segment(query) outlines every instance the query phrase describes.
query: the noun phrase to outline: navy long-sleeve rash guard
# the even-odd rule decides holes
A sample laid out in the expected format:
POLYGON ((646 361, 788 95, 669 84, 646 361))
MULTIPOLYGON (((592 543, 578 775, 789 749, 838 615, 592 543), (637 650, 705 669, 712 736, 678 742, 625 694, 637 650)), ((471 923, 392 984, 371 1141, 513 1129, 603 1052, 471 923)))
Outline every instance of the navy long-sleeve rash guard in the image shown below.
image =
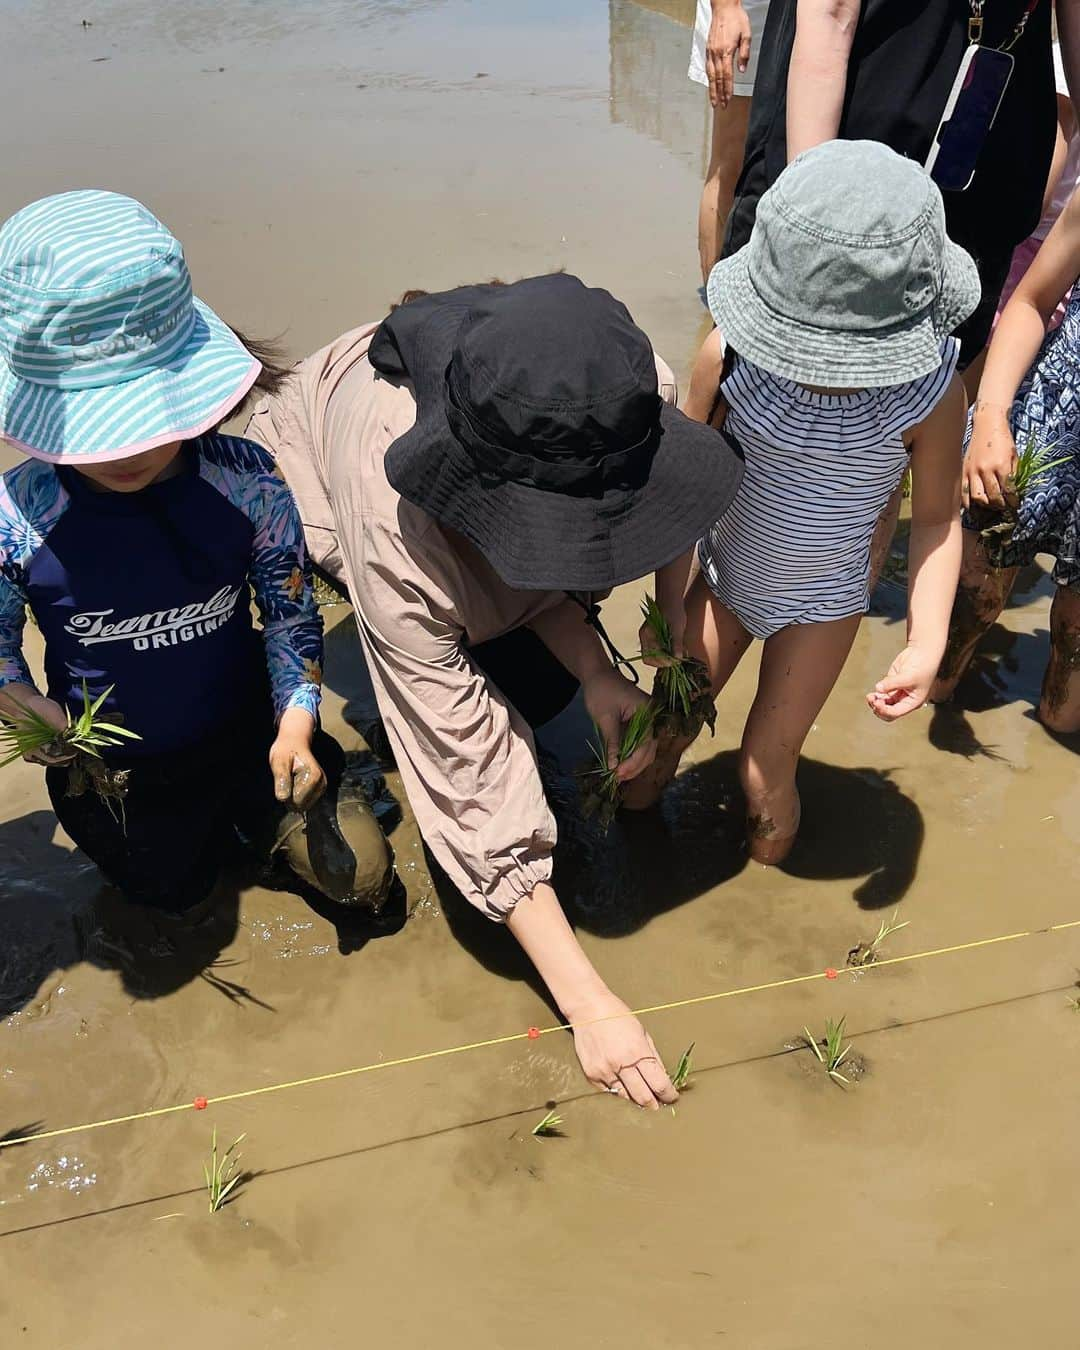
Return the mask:
POLYGON ((92 698, 114 686, 104 709, 142 739, 126 742, 117 757, 149 755, 194 745, 265 707, 268 678, 275 714, 297 705, 317 715, 322 658, 322 625, 312 594, 302 528, 291 496, 262 448, 238 438, 210 435, 184 446, 182 473, 131 494, 97 491, 75 470, 30 460, 0 478, 0 685, 33 682, 21 648, 27 606, 43 633, 48 696, 77 713, 83 702, 83 680, 92 698), (261 644, 252 622, 249 600, 253 591, 262 622, 261 644))

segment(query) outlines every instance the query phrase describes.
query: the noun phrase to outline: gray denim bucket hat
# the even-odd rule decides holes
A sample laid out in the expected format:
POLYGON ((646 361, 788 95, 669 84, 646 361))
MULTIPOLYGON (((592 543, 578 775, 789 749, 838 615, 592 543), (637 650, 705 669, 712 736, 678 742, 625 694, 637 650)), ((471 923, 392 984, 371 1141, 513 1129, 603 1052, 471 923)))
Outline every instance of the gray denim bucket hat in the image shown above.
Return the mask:
POLYGON ((877 142, 836 140, 818 146, 795 158, 760 200, 750 242, 712 268, 707 287, 708 306, 726 342, 740 355, 772 374, 804 384, 836 388, 867 388, 902 384, 931 373, 941 362, 940 344, 977 308, 981 294, 980 278, 971 256, 947 237, 943 202, 939 189, 921 167, 877 142))

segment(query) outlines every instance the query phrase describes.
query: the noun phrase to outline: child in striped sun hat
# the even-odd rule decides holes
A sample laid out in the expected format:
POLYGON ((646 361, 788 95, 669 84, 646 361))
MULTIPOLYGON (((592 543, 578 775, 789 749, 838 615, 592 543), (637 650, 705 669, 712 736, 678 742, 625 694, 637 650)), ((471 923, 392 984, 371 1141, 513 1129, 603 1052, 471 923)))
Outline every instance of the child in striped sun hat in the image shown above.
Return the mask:
POLYGON ((337 812, 342 750, 318 728, 323 637, 296 507, 264 450, 217 430, 255 387, 270 388, 284 372, 263 364, 193 292, 181 245, 147 209, 129 198, 103 191, 77 191, 33 202, 0 227, 0 436, 31 458, 0 478, 0 717, 16 723, 30 713, 62 730, 88 697, 104 697, 102 715, 137 736, 103 752, 127 789, 121 806, 92 792, 74 792, 69 756, 45 755, 47 788, 62 827, 128 898, 176 913, 207 898, 237 831, 266 850, 287 836, 286 857, 302 875, 336 900, 384 899, 392 873, 388 849, 367 807, 337 812), (44 636, 45 695, 36 688, 21 646, 27 608, 44 636), (261 614, 261 635, 251 623, 250 592, 261 614))

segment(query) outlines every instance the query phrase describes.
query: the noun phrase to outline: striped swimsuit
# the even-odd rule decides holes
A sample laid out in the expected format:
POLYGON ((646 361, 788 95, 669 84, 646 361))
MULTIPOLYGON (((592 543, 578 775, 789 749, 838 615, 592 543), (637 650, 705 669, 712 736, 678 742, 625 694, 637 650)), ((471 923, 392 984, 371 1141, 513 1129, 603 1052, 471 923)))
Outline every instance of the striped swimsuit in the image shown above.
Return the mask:
POLYGON ((868 583, 871 539, 879 516, 909 463, 902 434, 926 418, 946 391, 956 368, 960 345, 951 337, 942 344, 942 364, 928 376, 904 385, 825 395, 768 373, 740 358, 721 389, 730 409, 723 429, 745 453, 745 474, 735 502, 698 545, 702 570, 712 591, 752 635, 764 639, 788 625, 830 621, 865 612, 869 604, 868 583))

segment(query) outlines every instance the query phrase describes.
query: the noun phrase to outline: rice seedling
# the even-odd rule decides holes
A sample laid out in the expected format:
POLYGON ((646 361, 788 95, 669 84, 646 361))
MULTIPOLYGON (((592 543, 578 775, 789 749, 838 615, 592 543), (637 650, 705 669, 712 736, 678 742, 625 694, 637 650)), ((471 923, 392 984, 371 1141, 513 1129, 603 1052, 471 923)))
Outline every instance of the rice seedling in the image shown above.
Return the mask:
POLYGON ((212 1134, 212 1146, 210 1158, 203 1167, 210 1213, 218 1212, 227 1203, 230 1196, 244 1178, 239 1169, 240 1157, 236 1150, 246 1137, 246 1132, 239 1135, 219 1157, 215 1125, 212 1134))
POLYGON ((693 1042, 682 1054, 671 1077, 672 1084, 680 1093, 687 1085, 692 1073, 692 1055, 697 1042, 693 1042))
POLYGON ((824 1040, 819 1042, 804 1026, 805 1042, 825 1069, 830 1079, 842 1086, 849 1085, 850 1080, 838 1070, 849 1055, 851 1047, 842 1043, 846 1018, 842 1016, 838 1022, 826 1021, 824 1040))
POLYGON ((54 757, 74 752, 100 759, 102 750, 120 745, 124 739, 140 739, 134 732, 106 721, 98 716, 102 706, 112 691, 113 685, 91 703, 85 679, 83 683, 83 710, 75 719, 68 710, 68 725, 60 730, 33 711, 23 708, 21 717, 0 724, 0 752, 7 755, 0 763, 1 768, 31 753, 43 751, 54 757))
POLYGON ((860 942, 848 952, 847 963, 848 967, 864 967, 875 963, 879 958, 881 947, 890 936, 908 926, 909 921, 896 922, 898 911, 894 911, 892 918, 882 921, 875 937, 869 942, 860 942))
POLYGON ((543 1138, 561 1136, 562 1132, 563 1118, 554 1110, 549 1110, 545 1116, 534 1126, 531 1132, 534 1137, 543 1138))
POLYGON ((117 820, 123 820, 123 800, 127 792, 129 770, 109 768, 102 759, 102 751, 120 746, 124 740, 141 740, 137 734, 100 716, 100 709, 113 690, 112 685, 92 702, 84 679, 82 687, 83 709, 76 717, 67 711, 67 726, 59 730, 37 714, 23 707, 21 717, 0 722, 0 768, 34 752, 43 752, 51 757, 64 757, 68 776, 67 795, 76 797, 91 789, 101 798, 117 820))
POLYGON ((642 650, 642 657, 660 662, 654 680, 652 698, 657 707, 657 719, 659 727, 671 729, 677 736, 695 736, 705 722, 713 731, 715 727, 715 705, 711 694, 709 674, 703 663, 694 658, 676 655, 672 630, 663 612, 652 595, 646 595, 641 607, 645 627, 652 636, 652 646, 642 650))
MULTIPOLYGON (((605 832, 618 809, 621 785, 617 775, 617 768, 609 767, 606 742, 600 728, 594 724, 594 739, 589 745, 595 764, 580 774, 583 813, 587 818, 595 815, 605 832)), ((653 734, 656 709, 650 701, 638 706, 625 726, 619 748, 618 761, 620 765, 632 756, 653 734)))
POLYGON ((1045 477, 1052 469, 1064 464, 1072 458, 1072 454, 1061 456, 1051 460, 1049 457, 1056 447, 1056 441, 1044 446, 1036 446, 1034 435, 1032 433, 1023 449, 1017 451, 1017 464, 1010 478, 1010 484, 1020 501, 1033 488, 1039 486, 1045 477))
POLYGON ((1041 485, 1051 470, 1069 461, 1072 454, 1050 458, 1056 447, 1056 442, 1041 447, 1036 445, 1034 435, 1030 435, 1024 447, 1018 449, 1016 466, 1005 484, 1003 492, 1005 503, 1004 509, 971 503, 968 510, 972 523, 979 531, 988 559, 994 567, 1003 567, 1007 561, 1007 548, 1018 525, 1020 505, 1027 494, 1041 485))

